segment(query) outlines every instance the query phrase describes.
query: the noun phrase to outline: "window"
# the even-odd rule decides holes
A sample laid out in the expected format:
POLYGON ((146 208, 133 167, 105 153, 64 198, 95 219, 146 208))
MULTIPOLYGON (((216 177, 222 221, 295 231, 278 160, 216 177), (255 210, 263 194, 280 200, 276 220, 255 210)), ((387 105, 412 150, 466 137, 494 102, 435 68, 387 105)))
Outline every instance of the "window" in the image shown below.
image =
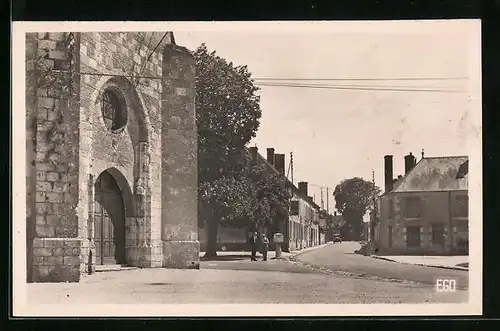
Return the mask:
POLYGON ((455 207, 454 209, 456 218, 457 217, 468 217, 468 204, 469 204, 467 195, 460 195, 455 198, 455 207))
POLYGON ((393 230, 392 226, 389 226, 388 229, 388 246, 391 247, 392 247, 392 243, 393 239, 392 234, 393 236, 393 230))
POLYGON ((433 245, 437 245, 444 246, 444 225, 439 224, 436 224, 432 225, 432 241, 433 245))
POLYGON ((420 218, 421 210, 421 201, 420 197, 407 197, 405 201, 405 217, 408 218, 420 218))
POLYGON ((389 213, 389 219, 393 219, 394 217, 394 206, 393 199, 389 199, 388 201, 389 213))
POLYGON ((413 248, 420 247, 420 227, 418 226, 410 226, 406 228, 406 235, 407 247, 413 248))
POLYGON ((291 215, 299 215, 299 201, 293 200, 295 201, 291 201, 291 215))
POLYGON ((105 90, 102 96, 102 114, 106 127, 112 131, 116 133, 120 132, 122 128, 126 125, 127 119, 126 113, 122 107, 118 98, 115 93, 109 90, 105 90))

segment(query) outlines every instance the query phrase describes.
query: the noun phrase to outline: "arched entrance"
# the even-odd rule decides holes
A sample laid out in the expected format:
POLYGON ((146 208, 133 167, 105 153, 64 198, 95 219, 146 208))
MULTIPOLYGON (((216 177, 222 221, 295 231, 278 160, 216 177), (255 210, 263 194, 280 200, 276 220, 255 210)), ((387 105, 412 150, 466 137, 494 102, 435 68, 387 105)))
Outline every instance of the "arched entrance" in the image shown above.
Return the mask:
POLYGON ((108 171, 104 171, 98 177, 95 184, 94 217, 94 239, 96 255, 95 260, 97 265, 125 264, 125 211, 122 193, 116 181, 108 171))

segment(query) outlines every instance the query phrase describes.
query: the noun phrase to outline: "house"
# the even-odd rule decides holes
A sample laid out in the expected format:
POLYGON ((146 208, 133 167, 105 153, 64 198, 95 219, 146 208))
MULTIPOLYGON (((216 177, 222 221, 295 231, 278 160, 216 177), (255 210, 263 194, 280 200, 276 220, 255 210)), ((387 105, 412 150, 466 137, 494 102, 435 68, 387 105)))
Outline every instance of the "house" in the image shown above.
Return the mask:
POLYGON ((288 235, 285 237, 290 251, 303 249, 305 248, 319 245, 319 226, 320 220, 319 216, 320 212, 320 208, 308 194, 308 182, 298 182, 298 189, 293 185, 293 196, 291 200, 290 215, 288 219, 288 235))
POLYGON ((105 265, 125 265, 149 268, 199 268, 199 248, 197 229, 197 166, 195 108, 195 59, 189 50, 176 44, 172 33, 104 32, 26 33, 26 238, 28 282, 78 282, 83 274, 105 265), (158 39, 157 48, 146 50, 142 42, 147 39, 158 39), (145 76, 139 81, 132 77, 139 74, 145 76))
POLYGON ((468 156, 424 157, 417 163, 415 158, 411 153, 404 158, 405 174, 394 180, 393 171, 393 155, 384 156, 385 176, 385 191, 379 198, 377 218, 375 229, 375 238, 380 254, 437 255, 451 255, 468 254, 468 226, 469 222, 468 211, 468 156))

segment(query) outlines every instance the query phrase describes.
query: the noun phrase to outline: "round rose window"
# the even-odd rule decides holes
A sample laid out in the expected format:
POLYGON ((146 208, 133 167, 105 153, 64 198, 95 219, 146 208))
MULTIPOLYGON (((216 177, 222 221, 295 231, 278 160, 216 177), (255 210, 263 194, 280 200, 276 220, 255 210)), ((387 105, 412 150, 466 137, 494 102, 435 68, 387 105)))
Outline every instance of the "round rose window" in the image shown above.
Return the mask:
POLYGON ((127 115, 125 110, 124 110, 120 101, 114 92, 109 90, 105 90, 102 97, 102 114, 106 127, 115 133, 121 132, 125 126, 127 122, 127 115))

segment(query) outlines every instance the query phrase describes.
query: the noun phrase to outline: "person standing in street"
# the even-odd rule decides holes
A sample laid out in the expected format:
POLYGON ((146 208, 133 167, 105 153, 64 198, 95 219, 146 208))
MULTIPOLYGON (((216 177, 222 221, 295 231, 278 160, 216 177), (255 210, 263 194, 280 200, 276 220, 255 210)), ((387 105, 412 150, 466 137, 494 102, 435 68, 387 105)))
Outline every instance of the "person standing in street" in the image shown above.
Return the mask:
POLYGON ((267 234, 263 234, 262 237, 262 247, 263 261, 267 261, 267 255, 269 247, 269 240, 266 235, 267 234))
POLYGON ((256 257, 258 236, 257 237, 257 232, 254 232, 250 239, 251 253, 251 261, 257 261, 256 257))

